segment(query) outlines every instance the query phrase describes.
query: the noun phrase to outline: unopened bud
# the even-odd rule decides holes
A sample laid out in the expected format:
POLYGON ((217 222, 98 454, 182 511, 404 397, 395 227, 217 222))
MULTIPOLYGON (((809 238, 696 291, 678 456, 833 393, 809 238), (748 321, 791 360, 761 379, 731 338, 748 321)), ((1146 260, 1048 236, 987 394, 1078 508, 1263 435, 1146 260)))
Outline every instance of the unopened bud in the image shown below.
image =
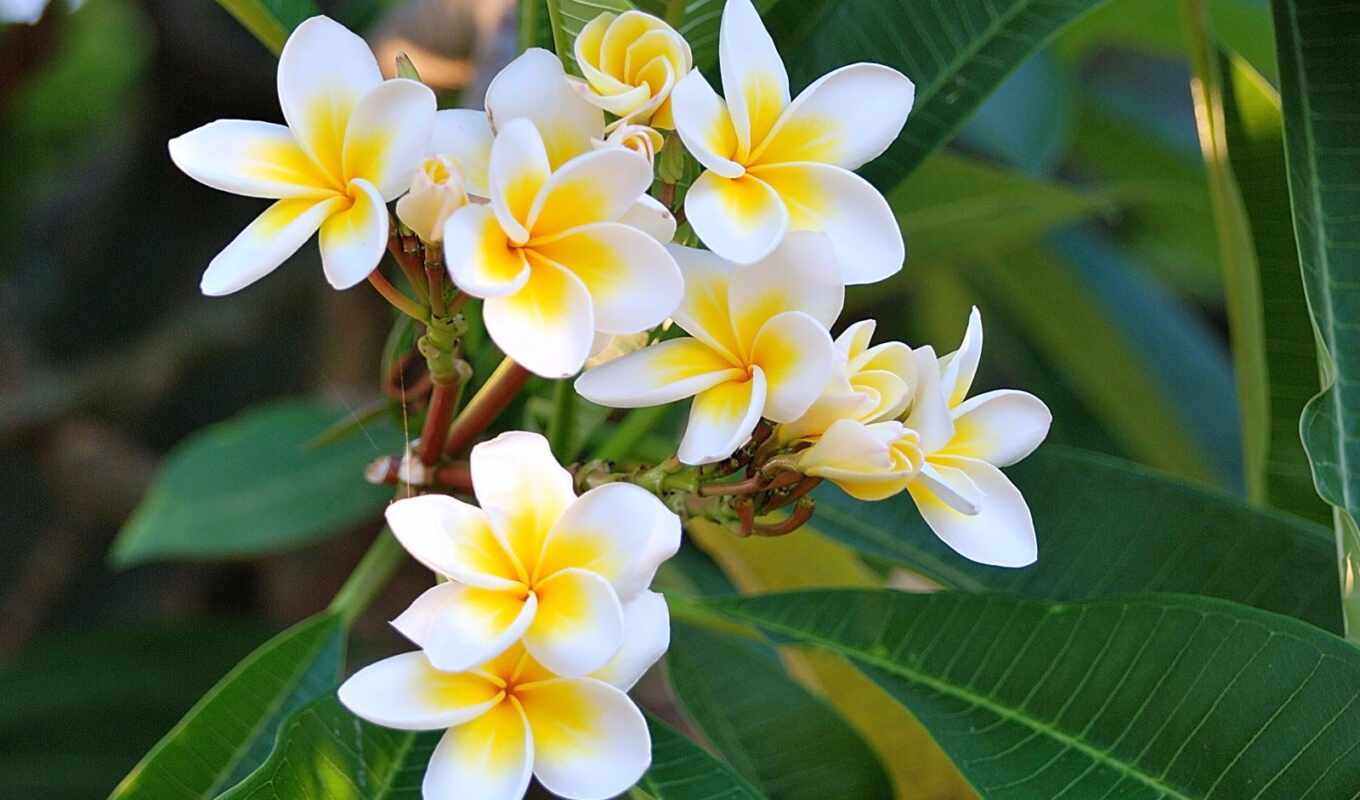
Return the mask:
POLYGON ((453 213, 467 203, 462 176, 456 165, 449 159, 443 156, 431 156, 424 160, 413 178, 410 191, 396 202, 397 218, 423 241, 429 243, 438 243, 442 238, 444 224, 453 213))
POLYGON ((396 56, 396 77, 423 82, 418 71, 410 57, 406 53, 402 52, 396 56))
POLYGON ((664 139, 660 133, 652 128, 642 124, 618 124, 605 140, 605 144, 620 146, 638 153, 644 156, 650 164, 655 162, 656 155, 663 147, 664 139))

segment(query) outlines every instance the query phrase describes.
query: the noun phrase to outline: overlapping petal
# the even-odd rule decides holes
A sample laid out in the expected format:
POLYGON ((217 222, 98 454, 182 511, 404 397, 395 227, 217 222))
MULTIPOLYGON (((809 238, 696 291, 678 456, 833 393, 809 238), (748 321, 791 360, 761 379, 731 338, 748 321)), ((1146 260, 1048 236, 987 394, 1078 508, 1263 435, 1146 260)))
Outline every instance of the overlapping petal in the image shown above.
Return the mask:
POLYGON ((577 379, 575 387, 582 396, 594 403, 616 408, 632 408, 659 405, 689 397, 724 382, 744 377, 745 372, 705 343, 693 338, 680 338, 666 341, 628 354, 586 372, 577 379))
POLYGON ((459 288, 473 296, 485 298, 514 293, 522 288, 530 276, 529 266, 521 249, 511 243, 494 212, 486 205, 475 204, 463 207, 451 215, 445 224, 443 236, 445 258, 450 277, 459 288))
POLYGON ((688 151, 706 168, 725 178, 741 177, 745 167, 736 161, 738 142, 726 101, 715 92, 697 68, 680 80, 672 91, 671 102, 676 130, 688 151))
POLYGON ((546 439, 540 435, 521 431, 510 431, 475 446, 471 451, 470 464, 473 485, 479 503, 488 516, 499 540, 526 570, 531 575, 538 561, 546 535, 569 505, 576 499, 570 473, 561 467, 553 455, 546 439))
POLYGON ((532 251, 536 256, 546 258, 574 274, 589 290, 594 318, 594 329, 601 332, 621 334, 637 332, 660 324, 680 303, 684 291, 683 278, 674 260, 661 243, 639 230, 615 222, 601 222, 579 226, 546 240, 532 242, 532 251))
POLYGON ((1007 567, 1023 567, 1037 559, 1037 543, 1032 519, 1028 507, 1019 491, 999 469, 982 461, 965 458, 939 458, 937 467, 947 468, 965 476, 978 493, 976 514, 962 513, 938 495, 930 484, 920 481, 913 483, 909 490, 919 510, 934 532, 948 545, 963 556, 983 564, 1007 567))
MULTIPOLYGON (((844 300, 844 287, 838 275, 834 251, 828 238, 820 233, 797 232, 787 235, 777 249, 760 261, 733 271, 729 279, 728 308, 735 334, 745 353, 749 352, 761 327, 778 314, 789 311, 798 311, 810 316, 823 328, 829 328, 840 315, 844 300)), ((774 379, 767 370, 767 378, 774 379)))
POLYGON ((637 228, 663 244, 668 244, 673 240, 677 227, 677 221, 668 208, 650 195, 644 194, 617 220, 622 224, 637 228))
POLYGON ((709 251, 672 244, 668 249, 682 272, 685 286, 684 297, 671 316, 682 329, 720 353, 733 363, 739 363, 743 354, 743 348, 736 338, 732 323, 728 292, 735 266, 709 251))
POLYGON ((664 654, 668 648, 670 639, 670 616, 664 596, 657 592, 643 591, 623 605, 624 633, 623 645, 610 662, 590 675, 624 691, 629 691, 664 654))
POLYGON ((546 681, 523 686, 517 694, 532 731, 534 754, 534 775, 543 786, 556 795, 569 798, 609 798, 625 792, 642 777, 651 761, 651 744, 647 725, 640 711, 622 691, 601 681, 587 678, 546 681))
POLYGON ((544 259, 534 257, 533 251, 527 251, 530 263, 530 277, 517 292, 486 299, 484 306, 484 317, 488 333, 502 351, 531 372, 547 378, 564 378, 578 373, 589 355, 596 328, 590 294, 583 282, 568 270, 544 259))
POLYGON ((806 412, 820 394, 831 371, 835 355, 834 347, 825 326, 802 311, 788 311, 771 317, 760 329, 751 346, 750 361, 763 376, 768 386, 762 415, 775 422, 791 422, 806 412))
POLYGON ((539 602, 534 593, 485 589, 450 581, 438 584, 420 595, 407 610, 391 622, 394 627, 423 650, 437 669, 457 672, 471 669, 503 652, 527 633, 536 617, 539 602))
POLYGON ((899 422, 889 421, 866 425, 854 419, 840 419, 827 428, 812 446, 799 453, 799 468, 806 474, 830 480, 848 494, 860 500, 875 501, 884 499, 902 491, 916 475, 922 465, 916 452, 895 452, 913 447, 911 432, 899 422))
POLYGON ((476 798, 480 800, 521 800, 530 785, 535 756, 535 743, 527 720, 517 701, 506 700, 471 722, 450 729, 443 737, 431 756, 422 784, 422 796, 428 798, 476 798))
POLYGON ((542 136, 530 120, 516 119, 503 124, 492 145, 488 176, 490 187, 492 208, 508 238, 516 245, 521 245, 529 239, 528 223, 531 210, 552 169, 542 136))
POLYGON ((737 161, 746 163, 749 156, 770 132, 790 101, 788 78, 782 60, 754 5, 748 0, 728 0, 724 7, 720 29, 719 50, 724 95, 730 114, 737 141, 737 161))
POLYGON ((1044 403, 1032 394, 1016 390, 995 390, 965 400, 953 410, 955 434, 949 445, 940 453, 981 460, 999 467, 1009 466, 1025 458, 1039 446, 1047 435, 1052 419, 1051 412, 1044 403))
POLYGON ((911 406, 905 421, 908 426, 920 433, 923 447, 929 452, 934 452, 947 445, 954 435, 954 427, 944 391, 940 385, 940 376, 934 349, 928 345, 913 351, 916 362, 916 371, 918 382, 911 406))
POLYGON ((571 160, 552 173, 543 184, 526 218, 526 227, 535 239, 554 235, 586 224, 616 220, 632 207, 647 189, 652 179, 652 168, 645 158, 634 152, 620 147, 605 147, 582 155, 571 160))
POLYGON ((530 48, 508 65, 493 79, 487 90, 485 106, 493 126, 499 134, 514 119, 527 118, 534 124, 542 136, 551 165, 554 169, 572 158, 592 149, 592 139, 602 138, 604 131, 603 112, 589 102, 570 86, 557 55, 540 48, 530 48))
POLYGON ((610 583, 621 600, 626 602, 650 585, 658 567, 678 551, 681 539, 680 519, 653 495, 641 487, 626 483, 612 483, 589 490, 568 507, 549 533, 537 571, 537 580, 566 569, 577 568, 599 575, 610 583))
POLYGON ((210 296, 227 295, 246 287, 273 271, 305 243, 331 215, 345 207, 346 199, 340 195, 323 200, 295 199, 277 201, 251 223, 211 261, 201 280, 201 292, 210 296))
POLYGON ((447 495, 432 494, 398 500, 386 509, 386 520, 395 537, 414 558, 432 571, 468 585, 490 589, 512 590, 518 588, 528 576, 522 575, 495 535, 484 511, 447 495))
POLYGON ((725 178, 714 171, 706 171, 695 180, 685 198, 685 213, 696 233, 711 250, 724 258, 742 264, 749 264, 764 258, 780 243, 790 226, 790 214, 779 194, 769 183, 751 174, 744 174, 735 178, 725 178))
POLYGON ((321 226, 319 240, 324 274, 335 289, 347 289, 363 281, 379 264, 386 250, 389 228, 389 216, 383 197, 374 185, 363 179, 356 178, 349 183, 352 204, 348 209, 331 214, 321 226))
POLYGON ((608 581, 597 573, 577 568, 560 569, 534 583, 538 606, 533 621, 523 632, 523 644, 530 654, 548 670, 563 676, 582 676, 601 668, 618 652, 623 640, 623 612, 618 596, 608 581))
POLYGON ((346 180, 363 179, 376 187, 384 201, 391 201, 407 190, 414 172, 428 151, 436 113, 436 102, 433 92, 420 82, 404 79, 394 79, 383 82, 366 93, 354 107, 346 128, 343 152, 343 170, 346 180))
POLYGON ((437 111, 430 139, 429 154, 445 156, 452 160, 460 170, 467 193, 483 198, 490 198, 489 166, 493 135, 486 112, 467 109, 450 109, 437 111))
POLYGON ((423 652, 415 651, 394 656, 369 665, 358 671, 338 689, 338 698, 350 711, 364 719, 389 728, 420 731, 444 729, 472 721, 489 711, 501 700, 501 688, 484 677, 472 672, 447 672, 435 669, 423 652))
POLYGON ((729 381, 710 388, 697 395, 692 405, 687 426, 677 453, 679 460, 687 464, 696 465, 719 461, 729 456, 749 438, 760 418, 765 405, 767 388, 765 376, 759 367, 752 367, 749 378, 743 381, 729 381))
POLYGON ((244 196, 273 199, 291 198, 319 200, 335 196, 343 187, 321 171, 297 143, 290 129, 285 126, 265 122, 238 120, 218 120, 170 140, 168 147, 171 160, 187 175, 212 188, 244 196))

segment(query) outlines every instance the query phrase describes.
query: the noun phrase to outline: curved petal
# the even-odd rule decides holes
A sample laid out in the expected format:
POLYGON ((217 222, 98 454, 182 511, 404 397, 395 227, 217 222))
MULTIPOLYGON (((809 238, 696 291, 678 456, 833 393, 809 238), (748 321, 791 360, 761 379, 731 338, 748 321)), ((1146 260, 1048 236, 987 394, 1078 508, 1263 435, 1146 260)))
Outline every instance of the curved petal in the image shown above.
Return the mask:
POLYGON ((917 370, 916 361, 909 346, 901 342, 891 341, 881 343, 862 351, 849 362, 849 367, 852 372, 883 371, 893 374, 909 386, 914 387, 917 380, 917 370))
POLYGON ((906 420, 907 426, 919 432, 925 452, 930 453, 946 446, 954 436, 954 427, 944 391, 940 384, 938 361, 932 347, 924 346, 914 351, 918 381, 906 420))
POLYGON ((867 319, 850 324, 835 340, 836 346, 849 363, 866 351, 876 328, 876 321, 872 319, 867 319))
POLYGON ((517 693, 534 735, 534 774, 543 787, 557 796, 579 800, 604 800, 624 793, 643 776, 651 762, 651 743, 648 728, 640 711, 622 691, 603 682, 588 678, 545 681, 525 686, 517 693))
POLYGON ((861 284, 879 281, 899 271, 905 259, 905 245, 895 217, 883 196, 868 182, 851 172, 836 166, 810 163, 753 167, 751 173, 771 187, 786 207, 789 218, 789 229, 821 231, 830 237, 840 266, 842 281, 847 284, 861 284))
POLYGON ((484 198, 490 199, 489 167, 493 136, 490 123, 485 112, 467 109, 450 109, 437 111, 430 141, 429 154, 446 156, 459 167, 467 193, 484 198))
POLYGON ((577 227, 549 240, 531 242, 530 248, 533 253, 569 270, 586 286, 591 298, 595 330, 617 334, 633 333, 654 327, 666 319, 680 303, 684 292, 683 280, 675 261, 662 244, 640 231, 618 223, 604 222, 577 227))
POLYGON ((680 545, 681 531, 679 517, 648 491, 638 486, 625 483, 611 483, 589 490, 567 508, 549 533, 537 573, 540 578, 571 568, 587 570, 609 581, 619 598, 626 602, 649 586, 660 564, 675 555, 680 545))
POLYGON ((368 665, 346 680, 338 689, 338 700, 357 716, 384 727, 402 730, 440 730, 463 724, 482 716, 502 700, 502 689, 485 678, 470 672, 446 672, 435 669, 422 651, 401 654, 368 665))
POLYGON ((670 100, 675 128, 686 148, 704 167, 725 178, 741 177, 745 166, 736 162, 737 144, 736 134, 726 103, 712 88, 699 70, 695 69, 679 81, 673 89, 670 100))
POLYGON ((535 748, 533 738, 522 710, 516 701, 506 700, 471 722, 450 729, 442 738, 432 754, 423 779, 421 793, 424 798, 476 798, 480 800, 522 800, 531 780, 535 748))
POLYGON ((336 196, 326 200, 296 199, 277 201, 253 221, 211 261, 202 278, 200 286, 202 293, 209 296, 227 295, 246 287, 273 271, 304 244, 330 216, 345 207, 345 197, 336 196))
POLYGON ((212 188, 244 196, 273 199, 294 198, 322 199, 335 195, 338 187, 317 167, 300 147, 287 127, 271 123, 240 120, 219 120, 202 126, 169 141, 168 146, 170 156, 175 165, 192 178, 212 188))
POLYGON ((646 158, 633 151, 620 147, 604 147, 572 159, 556 170, 541 187, 526 220, 526 226, 533 238, 552 236, 582 225, 618 220, 645 192, 652 181, 652 168, 646 158))
POLYGON ((551 452, 547 439, 536 433, 511 430, 473 447, 470 456, 471 476, 477 500, 491 521, 493 530, 506 549, 517 559, 527 575, 532 574, 538 562, 546 535, 564 511, 576 498, 571 474, 561 466, 551 452))
POLYGON ((365 94, 354 108, 346 131, 343 156, 344 172, 347 180, 364 179, 375 186, 385 201, 393 200, 409 188, 413 174, 428 151, 436 113, 436 102, 433 92, 425 85, 416 81, 398 78, 386 81, 365 94))
POLYGON ((821 436, 839 419, 867 421, 867 414, 876 404, 876 399, 861 391, 854 390, 843 377, 834 377, 806 412, 797 419, 779 426, 776 433, 780 442, 790 442, 797 439, 821 436))
POLYGON ((1047 406, 1034 395, 1019 390, 994 390, 966 400, 954 409, 955 436, 942 453, 981 460, 999 467, 1009 466, 1025 458, 1041 444, 1050 429, 1052 415, 1047 406))
POLYGON ((522 250, 512 245, 494 212, 487 205, 471 204, 457 210, 446 220, 442 236, 444 256, 451 279, 462 290, 473 296, 485 298, 518 292, 530 278, 530 270, 522 250))
POLYGON ((516 119, 503 125, 492 144, 488 173, 492 207, 509 239, 516 244, 522 244, 529 239, 528 220, 536 198, 549 178, 551 168, 541 135, 530 120, 516 119))
POLYGON ((665 341, 626 355, 585 372, 576 380, 575 389, 586 399, 597 404, 615 408, 634 408, 661 405, 692 396, 727 381, 743 378, 745 373, 707 345, 696 339, 684 337, 665 341))
POLYGON ((391 622, 394 627, 424 651, 436 669, 452 672, 470 670, 498 655, 524 635, 535 618, 538 604, 535 594, 485 589, 449 581, 438 584, 422 593, 407 610, 391 622))
POLYGON ((972 480, 968 474, 946 463, 934 461, 932 455, 932 460, 923 465, 919 477, 919 484, 939 500, 958 513, 971 516, 977 514, 983 501, 983 492, 972 480))
POLYGON ((605 10, 581 28, 573 44, 573 53, 578 66, 594 91, 604 96, 613 96, 627 92, 632 88, 604 69, 602 65, 602 53, 604 36, 618 15, 605 10))
POLYGON ((582 569, 571 568, 559 571, 536 583, 533 591, 538 599, 538 610, 533 622, 523 633, 524 648, 546 669, 558 675, 574 677, 587 674, 605 665, 618 651, 622 643, 623 619, 621 605, 615 591, 602 576, 582 569))
POLYGON ((728 0, 724 8, 720 30, 719 50, 724 96, 728 105, 737 140, 737 160, 745 163, 750 153, 762 143, 790 102, 788 78, 782 60, 754 5, 748 0, 728 0))
POLYGON ((677 222, 674 216, 665 205, 649 195, 643 194, 638 198, 637 202, 619 217, 618 222, 640 230, 663 244, 668 244, 673 240, 677 227, 677 222))
POLYGON ((914 84, 898 71, 880 64, 858 63, 839 68, 823 76, 804 89, 779 119, 769 136, 753 154, 750 163, 773 164, 795 162, 820 162, 854 170, 883 153, 897 137, 906 121, 914 100, 914 84))
POLYGON ((602 668, 592 673, 590 677, 603 681, 625 692, 631 689, 642 677, 667 651, 670 639, 670 621, 668 608, 664 596, 657 592, 643 591, 623 605, 624 623, 624 640, 619 652, 602 668))
POLYGON ((667 247, 682 272, 685 287, 684 296, 679 307, 672 313, 672 317, 681 328, 717 351, 734 364, 740 362, 743 352, 734 332, 729 304, 729 289, 735 265, 722 259, 709 251, 677 245, 667 247))
POLYGON ((614 94, 601 94, 591 90, 590 86, 582 86, 582 96, 593 105, 620 118, 627 118, 636 113, 648 103, 650 96, 649 88, 645 84, 632 87, 623 92, 614 94))
POLYGON ((382 76, 373 53, 363 39, 327 17, 315 16, 301 23, 290 35, 279 57, 277 84, 283 115, 300 145, 336 186, 344 186, 343 155, 345 136, 352 112, 363 96, 382 83, 382 76))
POLYGON ((567 270, 546 260, 534 257, 533 251, 526 251, 530 261, 530 277, 519 290, 511 294, 492 297, 484 302, 484 317, 487 330, 499 349, 531 372, 549 379, 565 378, 579 372, 589 355, 595 329, 590 293, 581 280, 567 270))
POLYGON ((998 468, 984 462, 965 458, 940 458, 940 465, 947 465, 967 476, 980 492, 981 497, 976 514, 968 515, 957 511, 938 497, 924 484, 918 481, 908 488, 924 518, 939 538, 961 555, 979 563, 1005 567, 1023 567, 1037 560, 1037 543, 1031 514, 1020 492, 998 468))
POLYGON ((760 328, 752 346, 750 359, 762 372, 767 383, 767 394, 762 415, 775 422, 792 422, 805 413, 818 397, 831 378, 835 355, 834 347, 825 326, 801 311, 789 311, 774 316, 760 328))
POLYGON ((685 432, 677 453, 679 460, 685 464, 696 465, 715 462, 727 458, 747 441, 761 417, 766 397, 766 381, 761 368, 753 367, 750 378, 744 381, 728 381, 701 392, 694 400, 685 432))
POLYGON ((352 203, 349 209, 332 215, 321 225, 319 240, 324 274, 335 289, 347 289, 363 281, 379 264, 386 250, 389 230, 389 214, 382 196, 372 184, 362 179, 356 179, 350 183, 352 203))
POLYGON ((861 410, 860 419, 867 422, 899 418, 909 407, 912 397, 911 385, 896 373, 885 370, 871 369, 856 372, 851 383, 859 393, 871 399, 861 410))
POLYGON ((694 182, 686 196, 684 205, 687 218, 698 236, 717 255, 740 264, 750 264, 767 256, 782 240, 790 224, 790 215, 777 191, 764 181, 749 174, 733 179, 724 178, 711 171, 706 171, 694 182))
POLYGON ((583 98, 569 83, 558 56, 542 48, 530 48, 499 72, 487 89, 485 106, 494 128, 499 132, 513 119, 529 118, 541 133, 551 165, 554 169, 573 157, 592 150, 591 140, 603 138, 604 130, 603 112, 583 98))
POLYGON ((525 576, 518 573, 514 563, 495 536, 485 513, 481 509, 446 495, 431 494, 399 500, 388 506, 385 516, 389 526, 400 543, 417 561, 433 571, 462 583, 482 588, 506 590, 521 588, 525 576))
POLYGON ((855 420, 843 419, 832 424, 815 444, 799 453, 799 469, 806 474, 830 480, 852 497, 866 501, 878 501, 894 495, 905 489, 915 474, 910 466, 895 463, 891 449, 892 442, 908 434, 906 427, 895 421, 866 425, 855 420))
POLYGON ((823 234, 807 232, 790 232, 775 250, 759 262, 735 271, 730 278, 729 305, 733 326, 744 351, 749 351, 756 335, 769 319, 784 312, 797 311, 810 316, 826 329, 839 317, 844 301, 844 292, 830 240, 823 234))
POLYGON ((948 398, 948 403, 951 408, 957 406, 964 401, 975 377, 980 359, 983 341, 983 332, 979 309, 973 307, 970 312, 969 320, 963 340, 956 351, 940 358, 939 365, 942 386, 948 398))

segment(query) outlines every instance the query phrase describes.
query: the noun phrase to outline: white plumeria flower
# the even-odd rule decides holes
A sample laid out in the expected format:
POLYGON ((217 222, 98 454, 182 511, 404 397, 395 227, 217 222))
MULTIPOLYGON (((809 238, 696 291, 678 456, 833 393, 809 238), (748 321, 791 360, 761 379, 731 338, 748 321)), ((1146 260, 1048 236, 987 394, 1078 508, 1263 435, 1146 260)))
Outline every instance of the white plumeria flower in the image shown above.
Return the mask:
POLYGON ((673 129, 675 124, 672 112, 671 94, 676 82, 685 76, 693 66, 691 50, 684 38, 662 19, 640 11, 627 11, 621 14, 602 13, 582 28, 574 43, 575 60, 586 79, 582 94, 593 104, 620 118, 615 124, 640 123, 663 129, 673 129))
POLYGON ((914 84, 899 72, 882 65, 862 63, 842 67, 816 80, 790 103, 788 78, 778 52, 750 0, 728 0, 723 12, 719 44, 724 97, 719 97, 697 69, 680 81, 672 95, 676 128, 687 148, 706 169, 686 194, 685 212, 693 228, 710 250, 739 263, 757 262, 777 246, 788 230, 824 231, 833 242, 845 284, 876 282, 900 270, 906 251, 895 217, 878 189, 850 171, 880 155, 899 134, 914 100, 914 84))
POLYGON ((488 111, 496 127, 489 168, 490 205, 469 205, 452 214, 444 228, 444 251, 451 279, 466 293, 485 299, 484 316, 489 334, 503 352, 532 372, 553 379, 575 374, 584 365, 596 333, 628 334, 654 327, 667 317, 682 297, 682 279, 674 260, 652 234, 625 219, 651 186, 652 170, 645 158, 622 147, 593 148, 590 132, 576 123, 601 114, 570 89, 555 57, 541 50, 530 50, 499 74, 488 91, 488 111), (525 110, 518 105, 527 99, 539 103, 525 110))
POLYGON ((396 214, 399 220, 423 241, 429 243, 436 243, 442 240, 444 225, 453 212, 467 204, 467 195, 460 170, 450 158, 439 155, 426 157, 415 174, 410 189, 396 204, 396 214))
POLYGON ((509 432, 472 448, 471 477, 480 508, 441 494, 399 500, 387 508, 387 521, 398 540, 421 564, 450 579, 424 592, 392 625, 423 649, 437 669, 465 671, 498 655, 520 639, 538 661, 560 675, 580 676, 600 668, 616 654, 622 641, 623 608, 647 588, 660 563, 676 553, 680 543, 680 521, 654 496, 632 484, 611 483, 575 497, 571 475, 555 461, 545 438, 535 433, 509 432))
POLYGON ((447 730, 432 755, 423 779, 422 796, 427 800, 517 800, 525 794, 531 775, 556 796, 573 800, 603 800, 623 793, 643 775, 651 762, 651 742, 644 718, 625 692, 661 657, 669 645, 669 617, 663 597, 646 591, 626 606, 624 643, 616 656, 603 668, 587 677, 565 678, 551 672, 518 644, 469 672, 438 671, 421 651, 407 653, 380 661, 359 671, 341 686, 338 699, 357 716, 383 726, 405 730, 447 730))
POLYGON ((319 230, 323 269, 331 285, 342 290, 363 281, 378 265, 387 245, 389 224, 386 203, 405 192, 430 143, 437 119, 434 94, 421 83, 405 79, 383 80, 375 58, 362 39, 327 17, 312 17, 297 27, 283 48, 278 67, 278 94, 287 125, 241 120, 215 121, 170 141, 170 157, 181 170, 202 183, 235 194, 277 200, 211 261, 200 287, 208 296, 235 293, 274 270, 319 230))
POLYGON ((692 338, 669 339, 586 372, 576 381, 577 392, 592 402, 613 407, 637 407, 659 405, 694 396, 689 421, 677 455, 687 465, 724 460, 747 441, 762 416, 781 423, 795 420, 807 411, 829 379, 836 354, 827 329, 840 313, 845 292, 836 273, 830 242, 822 234, 800 233, 791 236, 765 260, 743 268, 706 251, 671 246, 685 275, 685 299, 672 317, 692 338))

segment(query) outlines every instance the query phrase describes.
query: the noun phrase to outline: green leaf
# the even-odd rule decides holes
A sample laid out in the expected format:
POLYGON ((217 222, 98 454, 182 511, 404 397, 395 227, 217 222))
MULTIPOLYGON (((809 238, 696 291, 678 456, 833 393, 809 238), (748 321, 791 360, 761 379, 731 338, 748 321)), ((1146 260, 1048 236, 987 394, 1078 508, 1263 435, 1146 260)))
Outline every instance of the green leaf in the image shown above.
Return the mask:
POLYGON ((1289 515, 1253 508, 1234 497, 1181 482, 1116 458, 1063 448, 1045 447, 1006 471, 1029 504, 1039 541, 1039 560, 1029 568, 1007 569, 979 565, 957 555, 931 533, 906 494, 874 504, 855 501, 832 487, 818 489, 814 528, 865 553, 910 568, 953 590, 1010 592, 1036 598, 1063 600, 1148 591, 1206 594, 1301 618, 1333 632, 1342 630, 1335 586, 1319 577, 1333 575, 1335 552, 1326 529, 1289 515))
POLYGON ((1354 56, 1360 46, 1360 18, 1349 5, 1319 0, 1274 0, 1286 153, 1292 207, 1307 300, 1319 341, 1324 391, 1307 403, 1302 420, 1302 434, 1319 494, 1340 511, 1336 525, 1345 573, 1343 580, 1349 629, 1360 630, 1360 601, 1352 593, 1360 566, 1360 541, 1352 535, 1360 508, 1360 238, 1356 234, 1360 211, 1360 159, 1355 158, 1355 143, 1360 137, 1360 92, 1355 91, 1354 56))
POLYGON ((308 18, 322 13, 312 0, 218 0, 219 4, 235 18, 275 55, 280 53, 289 35, 295 27, 308 18))
POLYGON ((168 558, 205 559, 232 558, 275 552, 313 542, 333 531, 377 515, 391 497, 390 487, 370 485, 363 477, 364 466, 375 457, 402 451, 403 435, 390 420, 380 420, 364 426, 361 434, 318 449, 307 446, 316 436, 331 427, 346 411, 316 400, 292 400, 268 404, 198 432, 177 446, 167 459, 150 491, 125 525, 113 547, 112 559, 119 567, 168 558))
POLYGON ((543 0, 518 0, 518 44, 521 51, 532 47, 553 48, 552 26, 548 13, 547 3, 543 0))
POLYGON ((892 785, 870 748, 831 707, 789 678, 772 648, 678 621, 672 623, 671 645, 667 657, 668 672, 679 703, 704 735, 746 778, 777 800, 822 800, 829 797, 850 797, 865 800, 893 798, 892 785))
POLYGON ((331 692, 297 712, 281 726, 273 752, 258 770, 219 797, 224 800, 417 800, 426 766, 443 732, 414 733, 383 728, 358 719, 344 708, 331 692))
POLYGON ((646 714, 653 747, 652 764, 637 786, 654 800, 763 800, 763 796, 729 766, 703 750, 674 729, 651 714, 646 714))
POLYGON ((1259 800, 1348 797, 1360 783, 1359 716, 1353 708, 1360 695, 1360 649, 1294 619, 1212 599, 1177 595, 1141 595, 1074 603, 1051 603, 1012 596, 846 590, 705 600, 705 606, 779 637, 823 648, 849 658, 920 719, 984 798, 1252 798, 1259 800))
POLYGON ((213 798, 246 776, 265 760, 281 722, 301 706, 332 690, 341 673, 346 639, 345 627, 339 614, 327 612, 303 621, 260 646, 214 686, 142 760, 112 793, 109 800, 188 800, 213 798))

